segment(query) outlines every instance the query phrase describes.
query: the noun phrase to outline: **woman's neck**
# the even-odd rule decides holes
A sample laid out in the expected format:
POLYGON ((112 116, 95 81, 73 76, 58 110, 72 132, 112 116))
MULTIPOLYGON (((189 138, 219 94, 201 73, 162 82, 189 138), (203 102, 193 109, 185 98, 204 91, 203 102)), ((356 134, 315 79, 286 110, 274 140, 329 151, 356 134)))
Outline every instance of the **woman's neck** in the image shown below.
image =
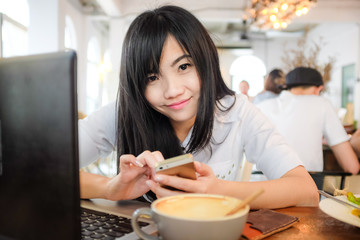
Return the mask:
POLYGON ((185 122, 177 122, 171 121, 171 123, 174 129, 176 135, 180 141, 181 142, 183 142, 187 136, 190 130, 193 126, 195 122, 196 116, 193 117, 193 118, 185 122))

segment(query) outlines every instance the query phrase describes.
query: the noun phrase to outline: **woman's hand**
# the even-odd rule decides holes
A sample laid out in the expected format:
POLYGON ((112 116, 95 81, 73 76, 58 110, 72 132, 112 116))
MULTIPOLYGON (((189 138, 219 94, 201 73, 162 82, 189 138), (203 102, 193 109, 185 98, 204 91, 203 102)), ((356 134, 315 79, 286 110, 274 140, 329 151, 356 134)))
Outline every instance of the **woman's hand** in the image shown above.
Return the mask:
POLYGON ((112 200, 129 199, 133 199, 138 197, 144 194, 151 189, 149 187, 145 182, 150 179, 155 175, 155 167, 159 164, 157 163, 164 160, 162 154, 158 151, 152 152, 148 151, 144 151, 143 153, 136 157, 133 155, 122 155, 120 158, 120 173, 116 176, 109 180, 107 184, 106 198, 112 200))
POLYGON ((184 192, 193 193, 210 193, 215 184, 217 180, 211 168, 206 164, 195 161, 195 169, 197 173, 197 180, 193 180, 179 177, 160 174, 155 175, 154 180, 147 180, 146 182, 152 191, 156 194, 158 198, 173 195, 179 194, 184 192), (169 186, 178 189, 182 191, 176 191, 170 190, 161 186, 162 185, 169 186))

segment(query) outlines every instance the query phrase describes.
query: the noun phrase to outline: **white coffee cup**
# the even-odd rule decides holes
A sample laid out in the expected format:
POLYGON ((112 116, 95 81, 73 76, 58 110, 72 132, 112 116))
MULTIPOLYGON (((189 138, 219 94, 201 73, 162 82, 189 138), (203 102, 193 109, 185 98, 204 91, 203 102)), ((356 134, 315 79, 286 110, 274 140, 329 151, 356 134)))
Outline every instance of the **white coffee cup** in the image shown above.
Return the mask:
POLYGON ((247 217, 249 210, 248 205, 234 214, 227 216, 225 215, 238 204, 242 200, 235 198, 221 195, 199 194, 182 194, 158 199, 151 204, 151 208, 141 208, 136 210, 133 215, 131 223, 134 230, 139 237, 146 240, 154 240, 158 239, 165 240, 231 240, 238 240, 241 236, 247 217), (140 229, 138 222, 139 217, 149 218, 155 223, 158 230, 158 236, 149 235, 140 229))

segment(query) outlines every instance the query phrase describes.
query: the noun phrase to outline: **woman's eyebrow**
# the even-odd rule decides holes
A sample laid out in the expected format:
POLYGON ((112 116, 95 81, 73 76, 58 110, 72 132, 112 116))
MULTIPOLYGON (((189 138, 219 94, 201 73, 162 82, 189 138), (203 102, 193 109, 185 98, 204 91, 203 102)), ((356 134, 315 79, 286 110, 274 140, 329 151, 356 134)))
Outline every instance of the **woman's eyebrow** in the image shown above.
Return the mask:
POLYGON ((171 63, 171 67, 172 67, 184 58, 191 58, 191 56, 187 54, 185 54, 181 56, 174 60, 172 64, 171 63))

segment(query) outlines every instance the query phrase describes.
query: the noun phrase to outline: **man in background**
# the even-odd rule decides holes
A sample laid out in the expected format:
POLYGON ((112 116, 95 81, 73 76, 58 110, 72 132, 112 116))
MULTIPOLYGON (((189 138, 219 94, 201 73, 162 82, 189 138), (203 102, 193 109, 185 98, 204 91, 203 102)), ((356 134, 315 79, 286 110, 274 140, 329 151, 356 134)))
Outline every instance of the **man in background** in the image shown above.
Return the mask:
POLYGON ((309 171, 323 171, 323 156, 322 141, 324 137, 335 156, 339 164, 345 172, 356 174, 359 172, 359 162, 349 142, 349 138, 342 124, 330 102, 319 95, 323 88, 323 82, 321 74, 315 69, 303 67, 298 67, 291 71, 286 76, 286 83, 284 87, 286 90, 281 92, 279 97, 263 101, 257 105, 260 109, 270 120, 277 128, 287 141, 298 153, 305 167, 309 171))
POLYGON ((242 80, 239 85, 239 88, 240 92, 248 97, 249 101, 252 101, 253 99, 253 97, 250 97, 248 94, 249 88, 250 88, 249 84, 246 80, 242 80))

